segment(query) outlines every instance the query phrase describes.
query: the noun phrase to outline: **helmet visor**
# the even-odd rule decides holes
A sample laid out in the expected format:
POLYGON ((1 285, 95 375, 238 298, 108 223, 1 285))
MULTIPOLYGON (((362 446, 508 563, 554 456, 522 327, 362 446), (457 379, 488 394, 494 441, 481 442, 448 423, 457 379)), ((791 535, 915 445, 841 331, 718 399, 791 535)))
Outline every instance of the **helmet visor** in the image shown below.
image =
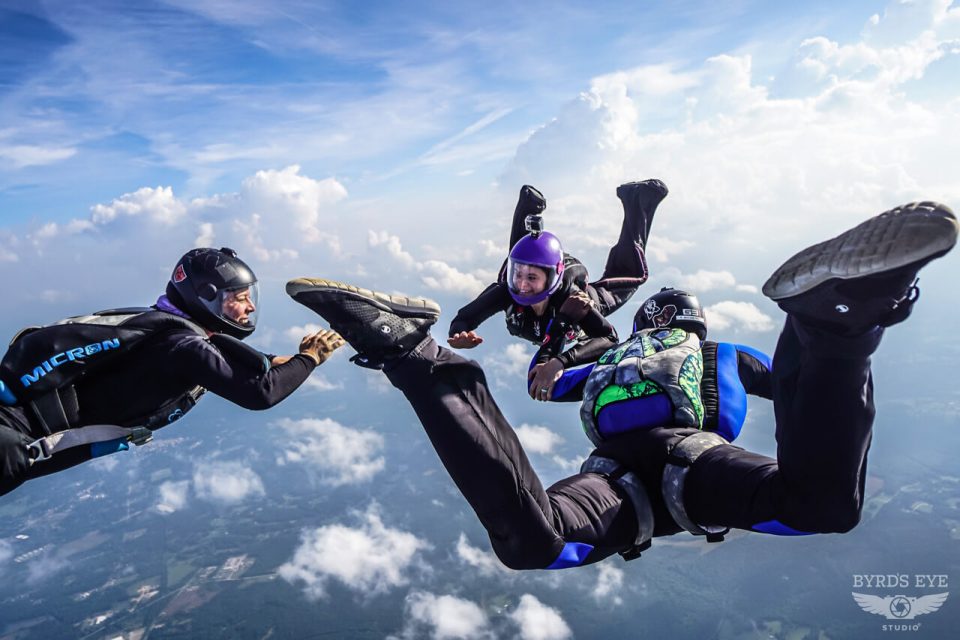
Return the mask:
POLYGON ((253 331, 256 327, 257 320, 259 313, 259 290, 258 283, 255 283, 232 289, 221 290, 213 300, 200 299, 210 312, 229 324, 247 331, 253 331))
POLYGON ((508 262, 507 283, 510 294, 518 303, 528 305, 534 304, 547 298, 557 289, 561 276, 560 269, 556 266, 548 266, 523 262, 510 258, 508 262))

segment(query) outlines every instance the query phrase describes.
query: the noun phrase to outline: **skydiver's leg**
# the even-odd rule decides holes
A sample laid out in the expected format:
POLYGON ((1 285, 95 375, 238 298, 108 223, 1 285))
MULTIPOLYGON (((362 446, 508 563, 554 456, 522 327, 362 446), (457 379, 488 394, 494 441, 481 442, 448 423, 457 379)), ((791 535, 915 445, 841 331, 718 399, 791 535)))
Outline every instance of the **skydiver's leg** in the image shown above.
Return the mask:
POLYGON ((358 352, 357 363, 384 369, 391 382, 408 398, 447 471, 487 529, 498 557, 507 565, 516 569, 557 568, 593 562, 633 546, 639 527, 632 503, 617 482, 597 473, 578 474, 544 490, 514 432, 494 402, 480 366, 438 346, 429 335, 429 327, 439 318, 439 306, 425 299, 391 296, 331 281, 301 278, 287 284, 287 291, 297 301, 324 317, 358 352))
POLYGON ((482 370, 475 362, 466 360, 428 339, 410 355, 385 372, 391 383, 405 395, 419 418, 445 468, 488 532, 495 552, 506 565, 516 569, 547 568, 558 559, 569 541, 592 547, 578 564, 591 563, 630 547, 637 533, 636 517, 628 500, 619 486, 604 476, 592 473, 580 474, 560 481, 545 491, 515 434, 491 395, 482 370))
POLYGON ((91 459, 93 457, 89 446, 76 447, 59 452, 47 460, 35 461, 31 464, 27 446, 37 439, 30 434, 30 425, 20 408, 0 407, 0 495, 12 491, 26 481, 61 471, 91 459))
POLYGON ((18 429, 16 418, 8 408, 0 407, 0 496, 17 488, 26 480, 30 465, 26 447, 33 439, 18 429))
POLYGON ((657 178, 643 181, 623 184, 617 190, 617 195, 623 204, 624 216, 619 239, 609 252, 603 275, 600 280, 591 284, 596 290, 601 312, 605 317, 626 303, 648 276, 644 249, 647 243, 654 216, 658 206, 668 193, 667 186, 657 178))
POLYGON ((863 487, 874 412, 870 354, 878 347, 883 329, 906 319, 919 292, 913 284, 918 270, 930 261, 947 253, 956 243, 958 224, 948 208, 932 203, 918 203, 888 211, 831 240, 802 251, 781 266, 764 286, 764 293, 778 302, 789 314, 774 357, 773 384, 778 447, 777 461, 726 445, 707 450, 689 470, 683 504, 695 522, 766 530, 782 525, 805 532, 847 531, 858 523, 863 500, 863 487))
POLYGON ((774 520, 800 532, 844 532, 856 525, 863 502, 863 485, 874 414, 869 354, 879 345, 882 329, 849 339, 805 326, 790 315, 787 320, 775 352, 773 378, 778 449, 777 461, 730 445, 716 447, 704 453, 690 469, 686 480, 685 505, 694 522, 758 530, 772 529, 774 520))
POLYGON ((541 213, 545 209, 546 205, 544 196, 535 188, 529 185, 523 185, 519 194, 512 221, 508 253, 519 240, 527 234, 525 226, 525 220, 528 215, 541 213))

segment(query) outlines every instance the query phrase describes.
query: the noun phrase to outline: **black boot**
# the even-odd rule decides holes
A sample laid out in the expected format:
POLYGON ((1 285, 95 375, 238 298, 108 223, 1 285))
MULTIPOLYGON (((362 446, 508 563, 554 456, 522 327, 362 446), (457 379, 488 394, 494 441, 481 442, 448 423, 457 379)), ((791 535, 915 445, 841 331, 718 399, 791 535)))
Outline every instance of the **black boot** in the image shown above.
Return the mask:
POLYGON ((634 242, 638 242, 645 247, 648 239, 654 215, 660 202, 668 195, 668 190, 665 184, 659 179, 649 179, 643 181, 626 183, 619 186, 616 191, 617 196, 623 204, 625 217, 624 232, 629 231, 634 242))
POLYGON ((906 319, 919 294, 915 275, 925 264, 949 252, 957 242, 958 224, 952 211, 944 205, 932 202, 920 202, 901 206, 874 217, 832 239, 807 248, 793 256, 774 272, 763 286, 763 293, 778 303, 783 310, 810 324, 848 335, 860 334, 879 326, 890 326, 906 319))
POLYGON ((379 368, 406 355, 429 335, 429 329, 439 318, 440 306, 429 299, 389 295, 339 282, 309 278, 300 278, 287 282, 286 291, 295 300, 322 316, 358 353, 350 360, 361 366, 379 368))

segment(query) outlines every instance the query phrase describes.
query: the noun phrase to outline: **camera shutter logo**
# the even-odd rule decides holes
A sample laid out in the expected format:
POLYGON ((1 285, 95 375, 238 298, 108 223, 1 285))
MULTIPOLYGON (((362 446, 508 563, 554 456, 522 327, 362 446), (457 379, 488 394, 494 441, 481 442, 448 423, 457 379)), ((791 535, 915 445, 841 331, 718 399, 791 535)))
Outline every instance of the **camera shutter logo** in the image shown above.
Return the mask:
POLYGON ((889 620, 911 620, 920 615, 937 612, 949 596, 948 592, 917 597, 911 597, 903 595, 888 596, 884 597, 852 592, 852 596, 862 609, 866 612, 884 616, 889 620))

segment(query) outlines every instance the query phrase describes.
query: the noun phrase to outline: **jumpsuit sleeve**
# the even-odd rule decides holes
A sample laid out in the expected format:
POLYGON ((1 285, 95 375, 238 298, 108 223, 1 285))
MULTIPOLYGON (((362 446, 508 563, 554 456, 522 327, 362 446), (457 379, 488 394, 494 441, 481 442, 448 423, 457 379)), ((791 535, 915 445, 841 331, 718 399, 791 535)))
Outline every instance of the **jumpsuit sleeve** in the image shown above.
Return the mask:
POLYGON ((557 357, 565 369, 595 362, 608 350, 617 345, 618 337, 615 328, 597 309, 593 304, 585 314, 575 321, 567 316, 561 311, 552 321, 544 341, 537 353, 535 361, 539 364, 547 361, 553 357, 557 357), (561 347, 566 330, 578 325, 586 336, 573 346, 560 354, 556 354, 556 350, 561 347))
POLYGON ((768 398, 772 396, 770 358, 759 351, 742 345, 704 341, 701 351, 703 358, 703 377, 701 385, 701 398, 705 409, 704 428, 718 433, 731 442, 738 436, 745 420, 748 408, 747 394, 768 398))
POLYGON ((772 360, 768 355, 758 350, 742 345, 733 345, 736 350, 738 375, 746 393, 768 399, 772 399, 772 360))
POLYGON ((490 285, 473 300, 458 311, 457 315, 451 323, 448 336, 464 331, 471 331, 475 329, 487 319, 496 313, 508 309, 511 299, 505 285, 498 282, 490 285))
POLYGON ((262 374, 239 360, 221 351, 199 336, 189 336, 176 345, 171 354, 183 371, 188 371, 192 382, 246 409, 261 410, 272 407, 287 397, 304 382, 317 365, 313 359, 303 354, 297 354, 284 364, 271 367, 262 374))

